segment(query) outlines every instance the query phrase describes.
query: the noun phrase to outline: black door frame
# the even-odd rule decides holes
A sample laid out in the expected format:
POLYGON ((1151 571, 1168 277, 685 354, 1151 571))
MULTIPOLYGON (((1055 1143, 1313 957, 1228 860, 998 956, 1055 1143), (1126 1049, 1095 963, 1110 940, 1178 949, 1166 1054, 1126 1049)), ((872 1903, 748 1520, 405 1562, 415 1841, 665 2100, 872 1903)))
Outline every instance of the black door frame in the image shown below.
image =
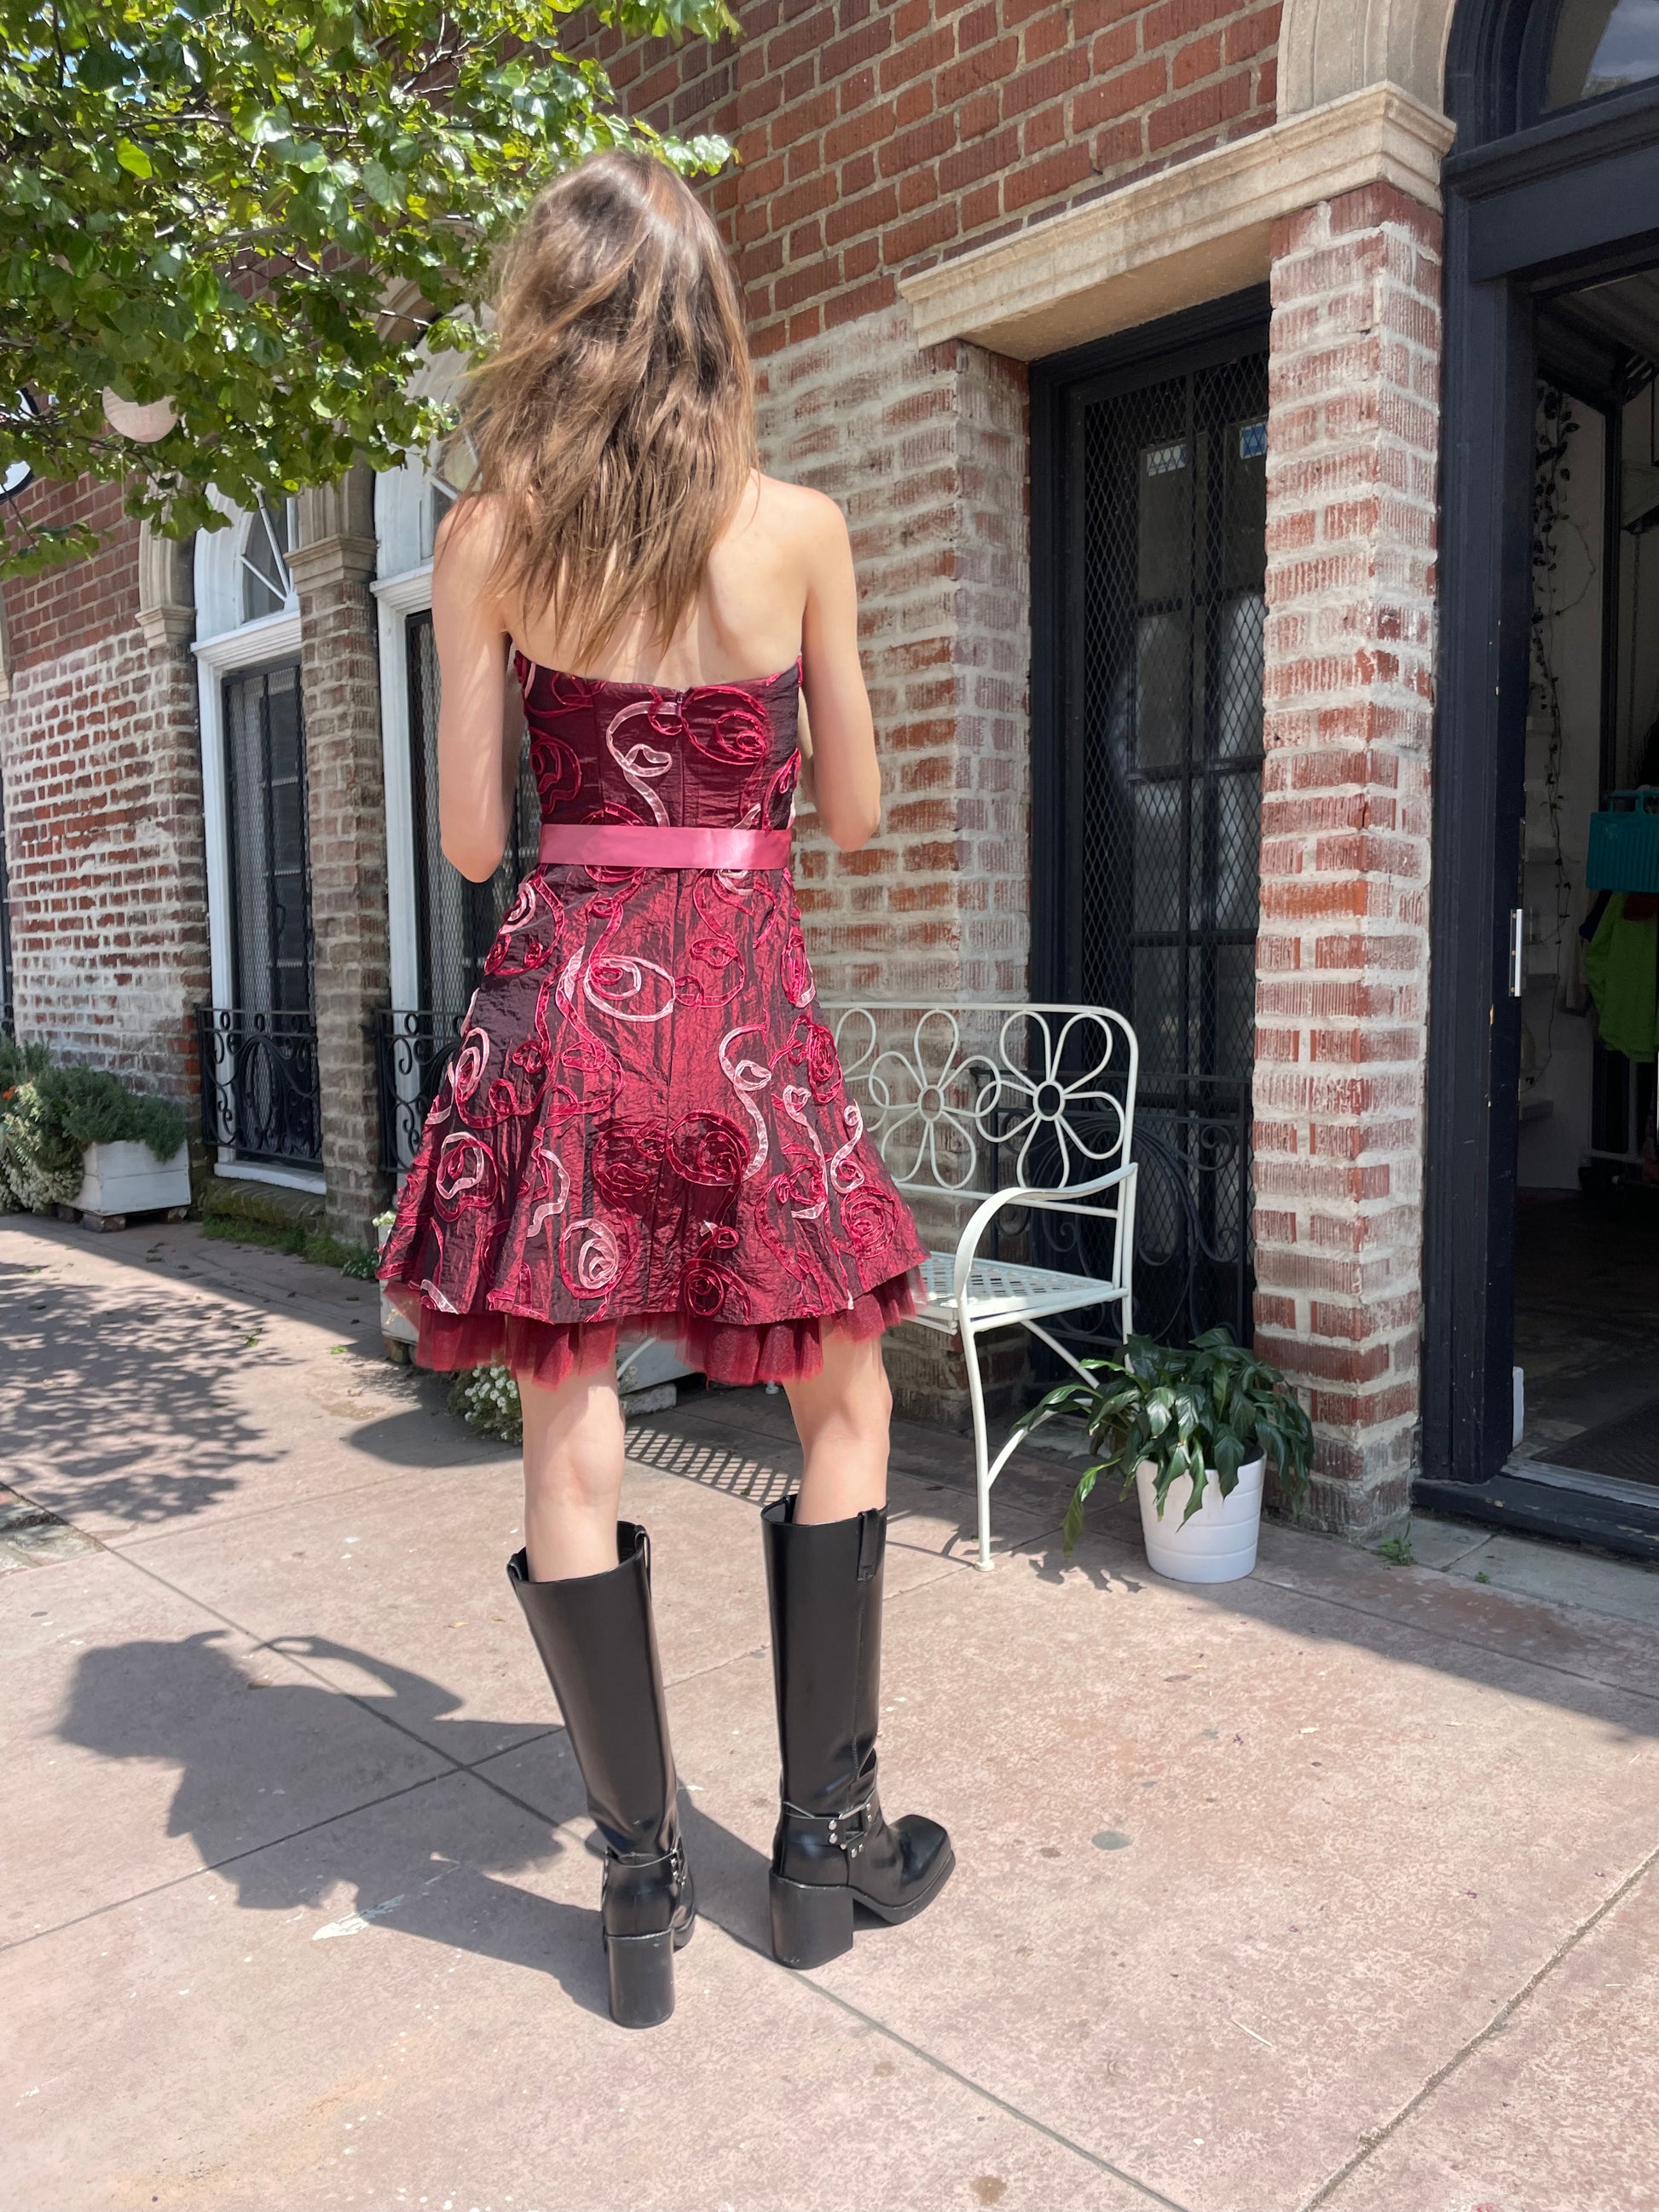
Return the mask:
MULTIPOLYGON (((1441 667, 1435 745, 1435 815, 1427 1105, 1422 1499, 1504 1522, 1572 1534, 1659 1558, 1659 1506, 1619 1505, 1501 1474, 1510 1448, 1515 1197, 1521 1002, 1509 994, 1508 916, 1517 902, 1528 660, 1536 295, 1566 282, 1659 260, 1659 86, 1650 85, 1566 111, 1446 162, 1445 358, 1442 416, 1441 667)), ((1464 69, 1474 137, 1509 119, 1464 69)), ((1476 28, 1463 49, 1507 53, 1517 11, 1499 7, 1499 33, 1476 28)), ((1461 82, 1455 50, 1448 82, 1461 82)))

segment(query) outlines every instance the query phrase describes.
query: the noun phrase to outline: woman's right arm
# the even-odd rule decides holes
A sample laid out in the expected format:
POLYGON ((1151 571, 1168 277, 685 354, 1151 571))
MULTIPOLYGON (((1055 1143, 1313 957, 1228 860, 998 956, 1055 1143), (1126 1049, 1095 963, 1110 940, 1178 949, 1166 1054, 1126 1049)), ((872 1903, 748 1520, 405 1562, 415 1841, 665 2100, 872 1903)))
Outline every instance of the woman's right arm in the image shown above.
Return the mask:
POLYGON ((830 499, 813 493, 803 517, 805 595, 802 623, 803 690, 810 718, 812 797, 817 818, 834 842, 844 852, 858 850, 876 833, 881 820, 881 780, 872 718, 859 654, 857 588, 847 526, 841 510, 830 499))
POLYGON ((500 865, 508 838, 521 726, 508 665, 508 630, 489 588, 495 545, 489 513, 483 502, 464 501, 443 518, 434 546, 432 612, 441 680, 438 747, 440 834, 442 852, 461 874, 476 882, 488 881, 500 865))

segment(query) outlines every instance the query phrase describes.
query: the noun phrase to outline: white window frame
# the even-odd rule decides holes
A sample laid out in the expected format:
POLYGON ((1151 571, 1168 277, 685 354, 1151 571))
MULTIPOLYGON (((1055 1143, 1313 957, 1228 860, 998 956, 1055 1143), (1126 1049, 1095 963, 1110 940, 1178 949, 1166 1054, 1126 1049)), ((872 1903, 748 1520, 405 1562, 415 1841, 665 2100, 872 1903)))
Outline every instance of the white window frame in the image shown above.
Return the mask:
MULTIPOLYGON (((198 534, 195 552, 195 583, 199 629, 216 622, 219 627, 195 641, 202 752, 204 842, 212 1004, 228 1007, 233 989, 228 796, 226 784, 223 677, 240 670, 299 661, 302 632, 296 587, 290 592, 291 605, 281 612, 250 622, 225 618, 240 615, 244 551, 250 529, 261 518, 215 497, 215 503, 234 519, 228 531, 198 534)), ((233 1147, 219 1146, 214 1169, 220 1177, 270 1184, 325 1196, 325 1176, 238 1159, 233 1147)))
POLYGON ((419 957, 416 888, 407 617, 430 608, 432 565, 429 559, 408 572, 378 580, 371 587, 377 606, 381 682, 381 713, 387 859, 390 991, 392 1007, 404 1011, 416 1008, 419 987, 419 957))

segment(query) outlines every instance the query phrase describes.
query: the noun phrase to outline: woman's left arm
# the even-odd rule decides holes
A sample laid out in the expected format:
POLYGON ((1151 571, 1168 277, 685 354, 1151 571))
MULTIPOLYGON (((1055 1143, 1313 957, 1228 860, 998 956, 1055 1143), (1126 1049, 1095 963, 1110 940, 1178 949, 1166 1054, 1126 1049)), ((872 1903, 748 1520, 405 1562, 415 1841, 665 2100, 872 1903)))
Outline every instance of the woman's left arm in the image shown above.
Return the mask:
POLYGON ((510 669, 508 630, 489 586, 495 551, 490 518, 482 501, 463 501, 442 520, 434 548, 432 612, 441 682, 438 743, 440 834, 442 853, 462 874, 475 882, 487 882, 501 864, 509 832, 522 729, 521 712, 510 669))

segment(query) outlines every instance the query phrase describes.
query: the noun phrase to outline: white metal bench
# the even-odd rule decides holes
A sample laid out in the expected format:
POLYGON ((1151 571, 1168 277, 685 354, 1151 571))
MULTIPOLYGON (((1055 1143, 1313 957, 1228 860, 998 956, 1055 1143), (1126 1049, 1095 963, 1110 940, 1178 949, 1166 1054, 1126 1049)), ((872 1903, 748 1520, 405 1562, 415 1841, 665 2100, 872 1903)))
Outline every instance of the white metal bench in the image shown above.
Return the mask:
POLYGON ((923 1237, 954 1235, 954 1249, 931 1250, 922 1273, 928 1303, 916 1318, 924 1326, 961 1339, 975 1434, 980 1568, 990 1570, 990 1489, 1021 1438, 1016 1432, 991 1456, 977 1344, 981 1335, 1022 1326, 1079 1373, 1080 1360, 1042 1323, 1082 1308, 1118 1306, 1125 1335, 1131 1330, 1136 1168, 1131 1159, 1138 1073, 1138 1040, 1125 1018, 1107 1007, 1017 1002, 935 1006, 830 1000, 820 1001, 841 1054, 848 1095, 898 1187, 916 1208, 923 1237), (1104 1273, 1087 1274, 1005 1261, 994 1253, 1001 1217, 1012 1209, 1086 1217, 1109 1225, 1097 1233, 1110 1260, 1104 1273))

